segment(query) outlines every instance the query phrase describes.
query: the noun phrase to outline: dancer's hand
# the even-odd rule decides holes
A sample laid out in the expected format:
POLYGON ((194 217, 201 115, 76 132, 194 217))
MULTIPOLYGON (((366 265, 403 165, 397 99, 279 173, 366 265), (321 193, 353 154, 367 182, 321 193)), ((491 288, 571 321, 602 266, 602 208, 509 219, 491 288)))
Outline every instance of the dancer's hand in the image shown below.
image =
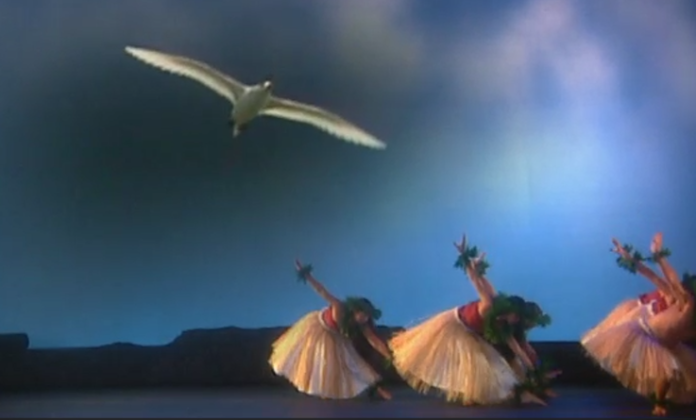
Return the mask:
POLYGON ((632 256, 626 250, 622 244, 616 238, 612 238, 612 242, 614 246, 614 247, 611 251, 616 253, 617 254, 621 257, 628 260, 632 260, 632 256))
POLYGON ((463 236, 462 234, 462 238, 461 242, 454 242, 454 245, 457 250, 460 254, 463 254, 466 250, 467 242, 465 233, 463 236))
POLYGON ((660 231, 654 235, 654 236, 651 242, 650 248, 650 252, 653 254, 657 253, 663 249, 663 235, 660 231))
POLYGON ((302 283, 306 283, 310 279, 313 268, 311 264, 304 265, 298 260, 296 260, 295 263, 298 281, 302 283))
POLYGON ((482 251, 479 255, 475 257, 470 260, 470 265, 472 269, 475 269, 480 263, 484 261, 487 253, 482 251))
POLYGON ((558 397, 558 394, 554 391, 551 389, 547 389, 545 392, 546 397, 550 398, 554 398, 558 397))

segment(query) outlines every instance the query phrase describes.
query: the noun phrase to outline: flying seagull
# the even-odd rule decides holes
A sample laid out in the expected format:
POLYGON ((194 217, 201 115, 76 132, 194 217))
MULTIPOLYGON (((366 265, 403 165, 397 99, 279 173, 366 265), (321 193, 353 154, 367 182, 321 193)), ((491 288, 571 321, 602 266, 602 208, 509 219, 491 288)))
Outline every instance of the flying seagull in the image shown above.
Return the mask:
POLYGON ((233 130, 233 137, 239 135, 259 115, 277 117, 312 125, 343 140, 376 149, 386 149, 386 144, 363 130, 335 114, 314 106, 273 96, 272 92, 274 84, 270 77, 256 85, 248 86, 202 62, 181 56, 128 46, 124 50, 134 57, 161 70, 193 79, 204 85, 230 101, 233 107, 229 122, 233 130))

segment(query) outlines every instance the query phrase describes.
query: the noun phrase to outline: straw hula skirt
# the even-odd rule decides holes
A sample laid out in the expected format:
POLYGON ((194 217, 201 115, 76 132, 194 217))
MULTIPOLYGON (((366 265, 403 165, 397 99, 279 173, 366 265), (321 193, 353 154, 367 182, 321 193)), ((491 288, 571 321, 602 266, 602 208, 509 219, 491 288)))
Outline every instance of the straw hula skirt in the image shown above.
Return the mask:
POLYGON ((668 401, 681 404, 688 404, 696 401, 696 352, 690 348, 681 343, 671 348, 663 346, 650 328, 648 318, 654 315, 649 314, 605 330, 583 343, 584 347, 602 368, 614 376, 627 388, 645 397, 652 397, 658 385, 666 381, 670 384, 667 396, 668 401))
POLYGON ((483 321, 478 313, 477 302, 443 312, 416 326, 394 336, 390 342, 393 354, 394 366, 401 375, 413 388, 422 393, 427 392, 433 388, 443 393, 448 401, 464 404, 494 404, 503 402, 514 396, 515 387, 518 383, 515 373, 499 352, 482 338, 483 321))
POLYGON ((656 301, 663 301, 664 299, 657 290, 653 292, 641 295, 636 299, 627 300, 622 302, 617 306, 596 326, 585 334, 580 340, 583 345, 591 340, 596 339, 596 336, 608 329, 629 321, 637 319, 644 315, 652 303, 656 301))
POLYGON ((273 350, 269 362, 275 374, 286 378, 302 393, 327 399, 349 399, 357 396, 378 382, 381 378, 362 358, 355 349, 350 339, 340 334, 336 323, 333 319, 330 308, 325 310, 312 312, 302 318, 273 343, 273 350))

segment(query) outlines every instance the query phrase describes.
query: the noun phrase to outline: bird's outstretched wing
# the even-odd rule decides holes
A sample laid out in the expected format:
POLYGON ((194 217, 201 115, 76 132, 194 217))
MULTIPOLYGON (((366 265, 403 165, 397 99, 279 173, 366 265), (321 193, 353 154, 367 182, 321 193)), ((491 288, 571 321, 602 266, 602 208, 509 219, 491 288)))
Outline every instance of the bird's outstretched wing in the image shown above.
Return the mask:
POLYGON ((145 63, 164 71, 193 79, 206 86, 226 98, 234 104, 246 89, 245 85, 204 63, 195 60, 180 56, 172 55, 150 50, 128 46, 124 50, 129 54, 145 63))
POLYGON ((277 117, 304 123, 312 125, 343 140, 364 146, 377 149, 385 149, 387 145, 368 133, 337 115, 317 107, 286 99, 282 99, 277 97, 271 97, 266 107, 259 113, 263 115, 277 117))

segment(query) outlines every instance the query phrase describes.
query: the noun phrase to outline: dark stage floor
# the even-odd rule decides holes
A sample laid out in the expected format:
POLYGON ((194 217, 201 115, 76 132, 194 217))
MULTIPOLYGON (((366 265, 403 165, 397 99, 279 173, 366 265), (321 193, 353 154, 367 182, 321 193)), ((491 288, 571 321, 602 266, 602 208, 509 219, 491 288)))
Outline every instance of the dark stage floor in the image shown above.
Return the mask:
MULTIPOLYGON (((326 401, 305 397, 288 390, 268 389, 162 390, 80 392, 13 395, 0 395, 0 418, 57 417, 156 417, 201 418, 270 417, 281 418, 304 417, 375 417, 428 418, 448 417, 473 418, 501 418, 534 417, 538 418, 567 417, 601 418, 624 417, 649 417, 650 407, 647 402, 621 390, 595 390, 570 388, 557 390, 561 394, 546 407, 464 407, 447 404, 434 397, 422 397, 407 389, 394 389, 394 400, 387 402, 372 402, 365 399, 350 401, 326 401)), ((696 407, 674 409, 672 417, 696 417, 696 407)))

